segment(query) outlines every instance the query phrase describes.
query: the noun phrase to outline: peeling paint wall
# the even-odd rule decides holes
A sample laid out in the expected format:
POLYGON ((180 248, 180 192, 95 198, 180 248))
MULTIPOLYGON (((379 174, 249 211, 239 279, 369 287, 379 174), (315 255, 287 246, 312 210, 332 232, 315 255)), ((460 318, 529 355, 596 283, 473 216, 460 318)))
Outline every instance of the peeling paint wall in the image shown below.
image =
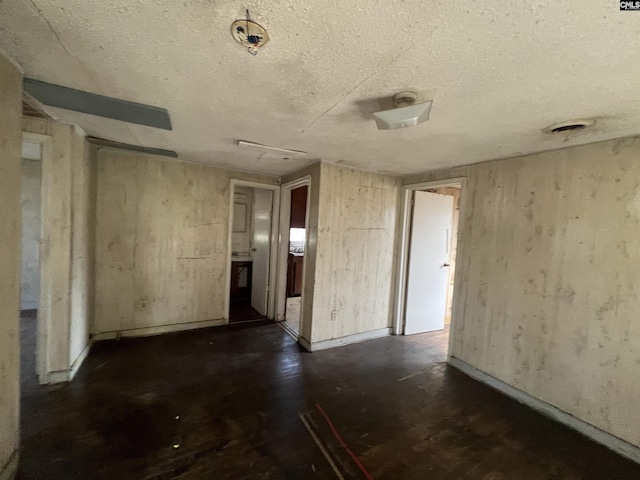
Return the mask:
POLYGON ((226 278, 229 259, 228 236, 230 213, 230 182, 232 178, 277 185, 277 178, 229 171, 202 165, 165 160, 155 157, 111 149, 100 148, 95 151, 97 163, 95 318, 94 333, 117 332, 220 319, 225 318, 226 278))
POLYGON ((316 342, 390 327, 390 311, 392 302, 395 234, 400 182, 398 177, 322 163, 321 168, 317 246, 313 308, 312 342, 316 342))
POLYGON ((589 145, 407 178, 404 183, 467 176, 467 192, 463 194, 461 240, 458 256, 459 269, 454 305, 452 355, 467 363, 634 445, 640 446, 640 416, 637 411, 640 394, 640 263, 640 161, 640 137, 589 145))
POLYGON ((7 469, 10 461, 12 466, 17 459, 13 456, 19 445, 19 407, 20 403, 19 368, 19 334, 20 242, 21 238, 20 219, 21 151, 22 140, 20 126, 22 102, 22 74, 6 59, 0 54, 0 77, 2 81, 0 92, 0 269, 0 477, 12 475, 7 469))

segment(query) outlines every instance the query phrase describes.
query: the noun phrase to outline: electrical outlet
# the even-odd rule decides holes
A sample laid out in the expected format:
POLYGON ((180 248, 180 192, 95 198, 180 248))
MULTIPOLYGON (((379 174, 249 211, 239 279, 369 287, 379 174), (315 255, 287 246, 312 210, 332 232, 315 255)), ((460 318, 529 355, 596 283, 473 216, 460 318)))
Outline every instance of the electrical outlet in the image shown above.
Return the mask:
POLYGON ((331 315, 331 321, 336 321, 337 317, 337 310, 332 310, 331 315))

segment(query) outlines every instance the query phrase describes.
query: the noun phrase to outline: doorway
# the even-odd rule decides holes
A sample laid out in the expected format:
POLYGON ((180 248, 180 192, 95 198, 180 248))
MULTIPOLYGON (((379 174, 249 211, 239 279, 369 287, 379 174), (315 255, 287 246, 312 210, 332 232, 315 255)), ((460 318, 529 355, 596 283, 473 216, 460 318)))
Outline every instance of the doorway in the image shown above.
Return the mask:
POLYGON ((230 247, 228 305, 228 318, 230 323, 248 322, 273 318, 274 302, 271 286, 275 279, 275 251, 277 228, 277 220, 274 214, 278 198, 277 187, 232 180, 231 195, 230 247))
POLYGON ((40 253, 41 221, 42 147, 39 142, 24 140, 22 146, 21 176, 21 254, 20 297, 20 327, 21 349, 21 380, 23 384, 37 385, 38 379, 36 355, 38 339, 38 311, 40 307, 40 284, 41 280, 40 253))
POLYGON ((310 191, 309 178, 305 178, 283 185, 282 190, 281 220, 280 227, 280 250, 278 290, 278 319, 283 327, 297 340, 300 336, 303 318, 305 255, 307 250, 308 226, 308 204, 310 191))
POLYGON ((405 202, 400 260, 400 278, 397 315, 394 333, 408 335, 433 332, 442 336, 442 342, 450 342, 450 325, 454 315, 455 272, 461 202, 463 191, 464 178, 442 182, 435 182, 405 186, 404 198, 405 202))

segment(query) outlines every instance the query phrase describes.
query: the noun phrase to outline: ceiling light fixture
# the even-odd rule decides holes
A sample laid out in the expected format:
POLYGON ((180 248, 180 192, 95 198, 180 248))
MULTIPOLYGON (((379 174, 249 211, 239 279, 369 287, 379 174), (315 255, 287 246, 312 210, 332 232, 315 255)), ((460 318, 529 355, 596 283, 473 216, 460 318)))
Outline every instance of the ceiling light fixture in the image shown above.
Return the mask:
POLYGON ((429 119, 429 115, 432 104, 432 100, 417 104, 415 102, 417 97, 415 93, 411 92, 402 92, 394 95, 393 100, 395 107, 394 109, 372 113, 379 130, 389 130, 414 126, 426 121, 429 119))
POLYGON ((250 19, 249 9, 246 9, 246 18, 242 20, 236 20, 231 27, 231 33, 234 39, 239 43, 248 48, 249 53, 253 55, 257 55, 258 49, 266 44, 269 40, 269 36, 265 28, 250 19))
POLYGON ((256 149, 283 154, 286 154, 294 157, 307 156, 307 152, 295 150, 285 149, 266 145, 240 140, 238 142, 238 147, 256 149))

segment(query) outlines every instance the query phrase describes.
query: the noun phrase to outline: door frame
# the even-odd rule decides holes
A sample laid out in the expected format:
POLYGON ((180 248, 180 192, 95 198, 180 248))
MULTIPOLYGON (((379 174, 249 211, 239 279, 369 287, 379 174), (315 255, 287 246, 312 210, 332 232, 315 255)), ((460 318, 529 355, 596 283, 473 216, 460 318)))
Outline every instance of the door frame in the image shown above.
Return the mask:
MULTIPOLYGON (((436 188, 452 186, 460 186, 461 190, 459 218, 458 223, 458 235, 456 247, 456 257, 458 257, 462 243, 465 218, 464 213, 467 177, 454 177, 445 179, 403 185, 401 189, 401 203, 400 207, 401 217, 399 245, 397 261, 398 265, 396 277, 396 286, 397 290, 393 322, 393 335, 400 335, 404 334, 404 320, 406 308, 406 289, 408 278, 409 254, 412 220, 412 198, 414 192, 432 188, 436 188)), ((452 310, 450 327, 448 357, 449 358, 453 342, 454 330, 453 326, 458 314, 457 301, 460 270, 456 261, 454 273, 454 285, 452 299, 452 310)))
POLYGON ((307 175, 281 185, 280 221, 279 232, 279 249, 278 264, 276 321, 282 322, 285 329, 296 341, 300 339, 305 319, 304 317, 305 305, 308 301, 305 294, 305 285, 309 239, 309 215, 311 196, 311 176, 307 175), (305 239, 303 267, 302 289, 300 311, 300 326, 297 333, 290 327, 286 321, 286 298, 287 274, 289 247, 289 237, 291 206, 291 191, 302 186, 307 186, 307 205, 305 213, 305 226, 306 234, 305 239))
POLYGON ((272 287, 276 285, 278 258, 278 233, 280 202, 280 186, 276 185, 235 179, 231 179, 230 183, 229 212, 229 218, 227 246, 226 286, 225 293, 225 323, 229 325, 230 305, 231 271, 232 252, 233 214, 236 187, 244 187, 268 190, 272 191, 273 195, 269 261, 269 278, 267 308, 267 319, 275 319, 276 289, 272 287))
POLYGON ((49 204, 46 200, 50 197, 49 170, 53 158, 52 147, 52 136, 40 134, 22 131, 22 142, 36 143, 40 144, 41 154, 40 218, 39 244, 40 242, 39 267, 40 284, 37 313, 36 356, 36 373, 40 384, 50 384, 49 373, 51 373, 49 353, 50 349, 49 341, 53 326, 50 305, 53 301, 52 284, 49 280, 50 274, 53 270, 53 260, 43 254, 48 248, 50 219, 49 204))

